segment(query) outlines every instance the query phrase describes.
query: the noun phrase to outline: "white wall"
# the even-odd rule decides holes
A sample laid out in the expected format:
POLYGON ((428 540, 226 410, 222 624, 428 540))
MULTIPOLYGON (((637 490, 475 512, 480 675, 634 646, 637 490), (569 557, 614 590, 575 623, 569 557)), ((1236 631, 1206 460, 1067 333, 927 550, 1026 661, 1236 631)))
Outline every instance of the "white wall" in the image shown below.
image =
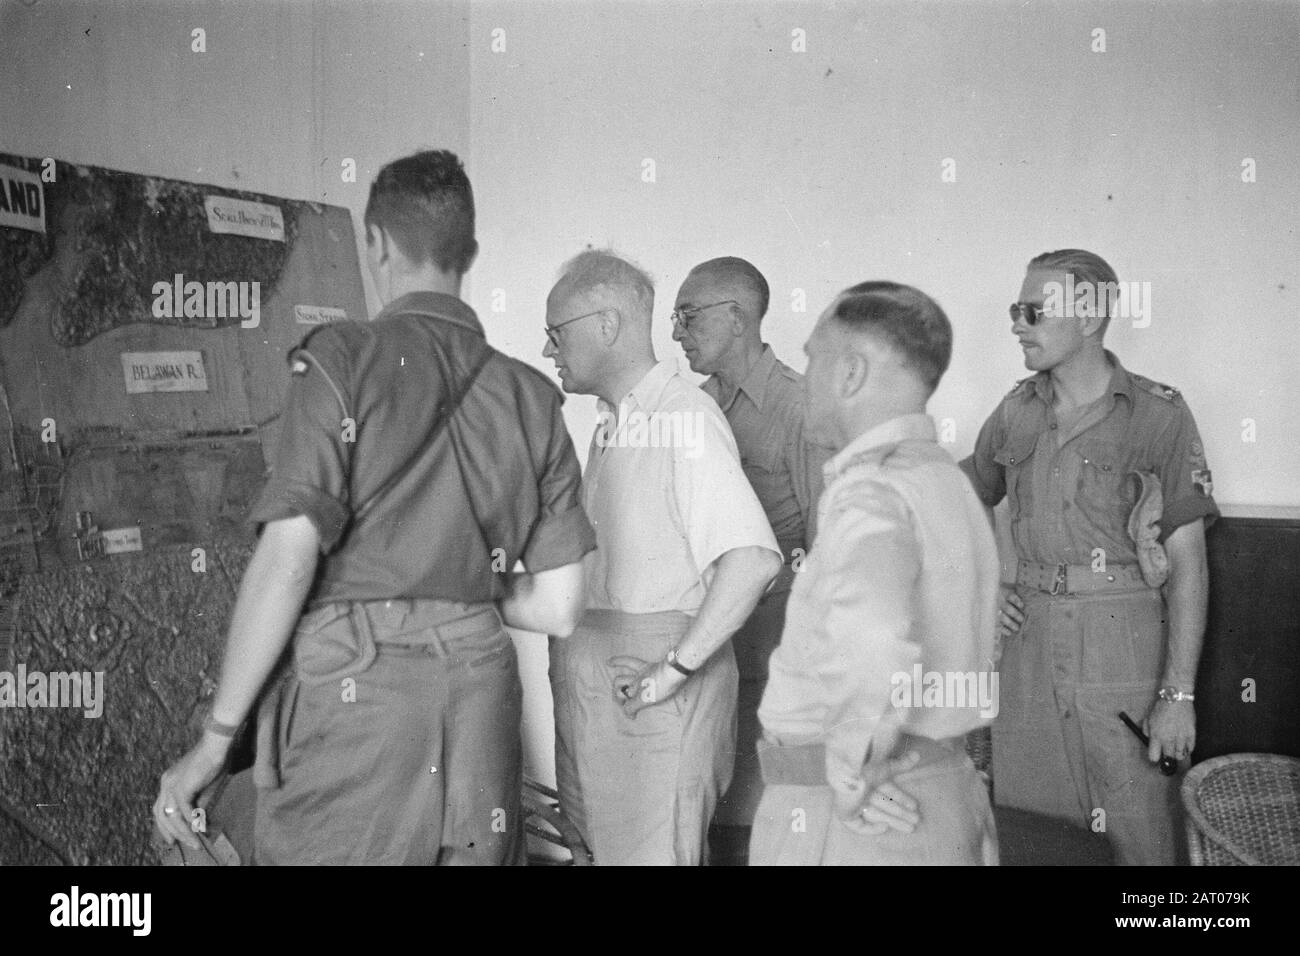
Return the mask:
MULTIPOLYGON (((1283 3, 1153 4, 732 2, 409 2, 108 3, 5 0, 0 6, 0 149, 347 205, 359 229, 369 182, 382 163, 423 146, 447 146, 465 157, 477 193, 482 253, 466 291, 496 345, 552 372, 541 356, 544 299, 559 264, 587 243, 615 245, 659 278, 658 316, 666 316, 679 282, 693 262, 728 253, 752 259, 775 291, 766 335, 783 359, 802 369, 801 343, 834 291, 868 277, 911 282, 938 298, 956 327, 956 357, 931 411, 955 424, 954 454, 969 452, 980 423, 1023 370, 1005 317, 1030 256, 1076 244, 1101 252, 1125 279, 1151 282, 1155 310, 1150 328, 1113 327, 1109 342, 1129 367, 1183 390, 1200 424, 1220 501, 1249 507, 1300 505, 1295 463, 1300 437, 1297 210, 1300 206, 1300 7, 1283 3), (207 54, 190 53, 192 28, 207 29, 207 54), (357 183, 340 182, 341 158, 357 159, 357 183), (1242 158, 1256 160, 1258 182, 1241 183, 1242 158), (1106 53, 1091 53, 1093 28, 1106 30, 1106 53), (792 289, 806 290, 808 312, 792 312, 792 289), (956 160, 957 182, 940 181, 943 159, 956 160), (1257 442, 1242 442, 1242 419, 1256 421, 1257 442), (806 53, 791 51, 793 29, 806 31, 806 53), (656 183, 642 182, 643 159, 656 161, 656 183), (505 30, 505 52, 490 49, 496 28, 505 30), (504 290, 506 312, 492 312, 495 289, 504 290)), ((549 777, 550 716, 541 640, 520 636, 526 682, 529 772, 549 777)), ((593 399, 575 397, 565 409, 581 455, 594 420, 593 399)), ((655 333, 661 356, 680 357, 663 321, 655 333)))
MULTIPOLYGON (((384 163, 422 147, 443 146, 466 156, 470 145, 467 0, 351 2, 343 0, 0 0, 0 150, 346 206, 353 214, 360 250, 364 240, 360 226, 371 179, 384 163), (205 30, 206 53, 192 51, 192 30, 205 30), (344 158, 356 162, 356 182, 342 181, 344 158)), ((369 306, 377 311, 378 301, 368 288, 369 306)))
MULTIPOLYGON (((774 290, 766 335, 782 358, 802 369, 801 343, 834 292, 860 279, 887 278, 915 284, 942 303, 956 328, 955 360, 931 407, 936 417, 955 420, 954 454, 966 455, 983 420, 1024 370, 1006 317, 1030 257, 1048 249, 1082 245, 1106 256, 1124 280, 1151 282, 1153 311, 1149 328, 1112 327, 1107 341, 1129 368, 1182 389, 1201 427, 1220 501, 1250 505, 1300 505, 1296 466, 1300 436, 1299 240, 1295 232, 1300 196, 1300 8, 1293 4, 756 3, 476 2, 471 6, 472 170, 481 198, 481 257, 471 294, 495 341, 551 370, 540 357, 544 299, 560 263, 587 243, 613 244, 659 278, 657 315, 666 316, 680 280, 695 261, 728 253, 752 259, 774 290), (508 312, 493 316, 491 290, 505 289, 508 312), (1258 182, 1242 183, 1242 158, 1256 160, 1258 182), (793 289, 807 291, 808 312, 791 311, 793 289), (956 183, 941 182, 943 159, 956 160, 956 183), (806 30, 806 53, 791 52, 795 28, 806 30), (506 52, 491 52, 492 30, 505 30, 506 52), (656 183, 641 181, 644 158, 656 161, 656 183), (1106 53, 1090 52, 1097 27, 1105 29, 1106 53), (1246 418, 1256 421, 1257 442, 1241 440, 1246 418)), ((575 398, 567 410, 581 451, 594 419, 592 399, 575 398)), ((661 356, 681 357, 663 320, 656 331, 661 356)))

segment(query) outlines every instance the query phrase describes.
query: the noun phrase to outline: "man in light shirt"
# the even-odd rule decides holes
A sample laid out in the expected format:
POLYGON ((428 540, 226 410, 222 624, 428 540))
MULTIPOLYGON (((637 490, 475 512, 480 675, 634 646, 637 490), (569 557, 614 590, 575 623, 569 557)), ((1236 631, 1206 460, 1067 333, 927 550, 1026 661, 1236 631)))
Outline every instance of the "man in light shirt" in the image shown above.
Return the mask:
POLYGON ((597 549, 585 563, 589 605, 580 625, 568 640, 551 640, 551 678, 555 701, 557 781, 562 805, 585 835, 598 864, 698 864, 705 861, 707 828, 720 794, 730 782, 735 746, 737 671, 730 640, 781 568, 781 553, 761 506, 742 470, 735 442, 717 404, 678 373, 673 362, 656 362, 651 341, 653 286, 643 271, 607 252, 585 252, 568 263, 547 301, 547 357, 554 359, 565 391, 598 395, 600 416, 584 473, 583 498, 597 535, 597 549))
POLYGON ((818 536, 792 591, 783 637, 770 662, 769 681, 758 713, 765 735, 759 751, 765 786, 753 830, 750 861, 758 865, 996 864, 996 832, 986 790, 964 750, 964 736, 996 715, 995 618, 1000 567, 995 542, 980 502, 951 458, 938 445, 926 404, 950 361, 951 325, 938 305, 916 289, 889 282, 866 282, 845 291, 821 316, 807 346, 808 431, 837 451, 826 466, 824 490, 818 505, 818 536))

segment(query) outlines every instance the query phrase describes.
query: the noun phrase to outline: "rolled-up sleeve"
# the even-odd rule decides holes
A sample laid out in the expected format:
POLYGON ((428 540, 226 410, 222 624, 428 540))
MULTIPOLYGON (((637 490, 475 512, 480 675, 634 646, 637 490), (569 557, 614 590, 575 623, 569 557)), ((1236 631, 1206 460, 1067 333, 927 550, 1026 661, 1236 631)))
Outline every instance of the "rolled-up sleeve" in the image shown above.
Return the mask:
POLYGON ((1005 430, 1001 427, 1003 408, 999 407, 985 422, 978 435, 973 453, 959 462, 959 466, 969 479, 980 501, 988 507, 995 507, 1006 495, 1005 470, 994 458, 1005 430))
POLYGON ((697 440, 692 446, 681 444, 673 449, 673 491, 684 534, 696 568, 701 575, 722 555, 737 548, 762 547, 782 555, 762 507, 742 469, 734 440, 722 416, 696 412, 697 440))
MULTIPOLYGON (((317 364, 306 362, 306 369, 293 374, 282 421, 279 442, 271 475, 252 506, 247 520, 258 524, 299 515, 306 515, 317 528, 322 553, 328 554, 338 546, 350 518, 348 491, 351 443, 344 442, 345 416, 340 396, 317 364)), ((328 362, 329 349, 317 348, 312 353, 318 362, 328 362)), ((330 376, 337 385, 344 377, 337 370, 330 376)))
POLYGON ((1159 539, 1162 544, 1180 526, 1202 518, 1206 519, 1207 526, 1218 516, 1219 511, 1213 497, 1211 475, 1194 419, 1190 411, 1180 399, 1177 404, 1176 417, 1157 441, 1157 452, 1164 505, 1160 525, 1161 531, 1159 539))
POLYGON ((532 573, 553 569, 577 562, 596 547, 595 532, 581 503, 581 472, 572 443, 560 411, 560 401, 558 396, 550 407, 549 422, 549 439, 545 446, 545 459, 539 470, 538 485, 539 516, 526 541, 522 556, 525 568, 532 573))

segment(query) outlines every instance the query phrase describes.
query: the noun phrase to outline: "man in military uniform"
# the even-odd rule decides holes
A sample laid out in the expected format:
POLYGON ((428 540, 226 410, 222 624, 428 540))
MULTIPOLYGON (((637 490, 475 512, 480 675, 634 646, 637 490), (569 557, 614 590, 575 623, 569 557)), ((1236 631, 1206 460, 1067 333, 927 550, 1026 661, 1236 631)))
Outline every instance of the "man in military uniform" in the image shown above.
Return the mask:
POLYGON ((415 154, 383 168, 372 187, 366 214, 368 265, 384 310, 371 322, 340 322, 316 329, 292 355, 293 377, 273 473, 252 509, 251 519, 264 525, 234 608, 222 676, 200 742, 163 776, 153 816, 167 839, 196 845, 189 823, 195 796, 222 769, 231 740, 292 636, 293 671, 259 716, 259 784, 254 853, 256 863, 498 864, 522 862, 520 724, 521 698, 514 648, 502 622, 531 631, 568 634, 584 606, 581 557, 594 547, 594 533, 580 504, 580 472, 560 411, 562 396, 545 375, 490 348, 475 313, 459 299, 461 280, 476 254, 472 189, 457 157, 438 151, 415 154))
POLYGON ((770 677, 759 711, 764 733, 759 752, 765 788, 754 822, 749 861, 756 865, 996 865, 996 829, 987 791, 965 751, 965 736, 993 718, 994 613, 998 597, 998 548, 979 501, 951 458, 939 445, 926 405, 951 360, 952 327, 939 305, 914 287, 872 280, 848 289, 823 313, 807 343, 808 428, 836 452, 826 467, 817 540, 793 586, 787 625, 770 662, 770 677))
POLYGON ((1030 262, 1018 301, 1011 306, 1012 328, 1035 375, 1018 383, 981 428, 973 454, 961 463, 989 510, 1006 496, 1017 561, 1015 586, 1004 586, 998 619, 1003 643, 1000 711, 993 727, 993 778, 997 803, 1070 819, 1107 834, 1120 864, 1170 864, 1180 859, 1179 776, 1163 776, 1156 763, 1163 756, 1184 760, 1195 746, 1194 688, 1205 624, 1208 583, 1204 528, 1217 514, 1204 453, 1191 413, 1177 391, 1127 371, 1101 341, 1116 308, 1118 281, 1109 264, 1091 252, 1069 249, 1043 254, 1030 262), (1146 747, 1119 720, 1121 710, 1142 723, 1150 741, 1146 747), (1157 488, 1164 502, 1160 515, 1146 515, 1157 488))
POLYGON ((782 571, 732 641, 739 671, 737 754, 732 784, 718 804, 715 824, 749 827, 763 789, 755 750, 760 731, 756 713, 767 679, 767 660, 780 640, 795 567, 799 566, 812 544, 818 495, 829 450, 805 440, 803 377, 781 361, 761 338, 760 325, 769 305, 769 287, 764 277, 752 264, 740 258, 722 257, 703 262, 692 269, 678 291, 673 314, 673 338, 681 344, 692 370, 710 376, 701 387, 719 405, 735 437, 743 469, 766 514, 784 558, 782 571))

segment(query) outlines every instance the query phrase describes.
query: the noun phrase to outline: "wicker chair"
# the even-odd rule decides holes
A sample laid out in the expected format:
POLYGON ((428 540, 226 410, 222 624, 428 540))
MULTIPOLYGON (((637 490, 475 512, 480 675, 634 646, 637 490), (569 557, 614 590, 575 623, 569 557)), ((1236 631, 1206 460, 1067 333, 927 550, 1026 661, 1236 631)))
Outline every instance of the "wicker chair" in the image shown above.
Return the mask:
MULTIPOLYGON (((590 866, 594 864, 594 857, 577 827, 560 809, 558 793, 549 787, 525 778, 522 794, 525 833, 570 851, 572 859, 558 865, 590 866)), ((530 856, 530 863, 545 864, 552 862, 538 857, 530 856)))
POLYGON ((965 744, 966 753, 972 761, 976 770, 988 788, 991 794, 993 786, 992 777, 992 748, 991 727, 985 726, 967 733, 965 744))
POLYGON ((1192 865, 1300 865, 1300 759, 1268 754, 1235 754, 1208 759, 1188 771, 1182 784, 1182 797, 1187 813, 1187 832, 1192 865))

